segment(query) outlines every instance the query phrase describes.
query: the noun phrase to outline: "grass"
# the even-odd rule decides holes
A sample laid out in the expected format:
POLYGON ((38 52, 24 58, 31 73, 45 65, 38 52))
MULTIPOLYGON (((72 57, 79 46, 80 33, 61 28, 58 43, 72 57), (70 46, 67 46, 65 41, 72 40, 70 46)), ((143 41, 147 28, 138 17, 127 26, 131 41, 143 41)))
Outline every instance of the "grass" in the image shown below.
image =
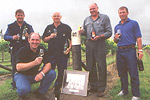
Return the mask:
MULTIPOLYGON (((9 79, 7 80, 2 84, 0 86, 0 100, 17 100, 18 96, 16 90, 9 90, 11 89, 11 85, 9 84, 11 84, 11 80, 9 79)), ((107 57, 107 65, 108 65, 114 62, 115 61, 115 57, 114 56, 111 56, 107 57)), ((8 54, 6 54, 7 58, 6 56, 7 60, 4 60, 7 62, 2 63, 2 65, 9 66, 11 65, 11 63, 7 61, 10 61, 10 55, 8 54)), ((1 68, 0 69, 0 75, 5 74, 12 73, 8 71, 1 68)), ((33 84, 32 86, 32 90, 31 93, 33 91, 39 87, 39 83, 35 83, 37 84, 33 84)), ((85 61, 86 57, 84 52, 82 52, 82 61, 85 61)), ((73 70, 72 66, 71 66, 66 69, 68 70, 73 70)), ((51 86, 52 88, 54 85, 54 81, 51 86)), ((71 58, 70 61, 71 63, 72 61, 72 60, 71 58)), ((73 56, 71 55, 70 55, 70 58, 73 56)), ((85 71, 84 68, 83 71, 85 71)), ((57 74, 57 69, 56 72, 57 74)))
MULTIPOLYGON (((150 58, 146 53, 144 50, 144 55, 143 59, 144 67, 145 68, 144 71, 139 71, 140 85, 141 99, 142 100, 150 100, 150 96, 149 98, 150 92, 150 85, 149 87, 150 83, 150 74, 149 70, 150 72, 150 66, 149 68, 150 62, 150 58)), ((121 86, 119 85, 121 84, 120 81, 119 79, 117 83, 110 92, 109 95, 110 93, 111 99, 109 100, 131 100, 132 96, 130 84, 131 85, 129 82, 129 94, 125 96, 119 97, 116 95, 119 93, 120 89, 121 86)))

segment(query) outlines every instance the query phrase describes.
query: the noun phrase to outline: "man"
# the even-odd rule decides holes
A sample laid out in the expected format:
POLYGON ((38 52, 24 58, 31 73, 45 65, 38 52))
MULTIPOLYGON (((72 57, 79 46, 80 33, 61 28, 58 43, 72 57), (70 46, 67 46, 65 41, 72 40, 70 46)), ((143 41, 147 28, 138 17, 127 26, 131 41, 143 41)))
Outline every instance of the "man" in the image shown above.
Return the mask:
POLYGON ((28 41, 27 38, 30 33, 33 32, 33 29, 31 25, 27 24, 24 20, 25 15, 23 10, 21 9, 17 9, 15 13, 16 21, 8 25, 8 27, 4 36, 4 38, 6 41, 10 41, 10 50, 11 56, 12 72, 12 89, 14 89, 16 87, 14 81, 14 74, 16 70, 15 68, 16 68, 15 66, 17 51, 22 47, 26 45, 28 45, 28 41), (22 37, 23 30, 24 32, 26 29, 25 37, 27 37, 22 39, 23 35, 22 37))
POLYGON ((128 71, 131 78, 131 87, 133 96, 132 100, 140 100, 140 99, 139 80, 137 64, 136 50, 135 46, 137 41, 138 51, 138 55, 139 53, 138 59, 142 59, 143 55, 142 48, 141 32, 139 26, 137 22, 128 18, 128 13, 129 15, 128 8, 123 6, 119 8, 118 13, 121 20, 115 27, 115 34, 114 41, 119 44, 116 45, 118 46, 117 53, 117 66, 118 72, 121 82, 121 91, 118 95, 120 96, 129 94, 128 93, 128 71))
POLYGON ((71 31, 72 31, 70 27, 70 26, 67 25, 61 22, 61 18, 62 18, 61 14, 59 12, 55 12, 55 14, 54 12, 52 16, 53 22, 53 24, 48 25, 45 30, 43 34, 43 41, 47 43, 48 43, 48 54, 50 59, 52 59, 52 69, 55 69, 57 65, 58 70, 58 74, 55 84, 55 89, 54 91, 55 95, 60 94, 60 90, 62 83, 63 76, 64 70, 65 69, 67 69, 67 66, 68 54, 71 48, 71 31), (65 43, 68 43, 68 47, 67 50, 64 51, 64 47, 65 43), (69 44, 68 40, 69 38, 70 42, 69 44))
POLYGON ((44 95, 48 90, 51 84, 54 80, 56 76, 56 74, 54 70, 50 70, 51 68, 51 63, 50 63, 48 58, 47 58, 43 48, 39 47, 40 41, 41 43, 40 35, 37 33, 31 33, 29 37, 28 41, 30 45, 29 46, 25 46, 21 48, 18 52, 17 58, 16 69, 17 71, 14 78, 15 78, 16 85, 18 96, 19 94, 19 100, 25 100, 26 95, 31 91, 31 84, 34 83, 41 81, 40 87, 35 91, 35 96, 41 100, 49 100, 49 98, 44 95), (44 65, 43 67, 39 72, 39 68, 42 62, 44 63, 44 65), (43 50, 43 52, 40 51, 43 50), (44 56, 43 54, 44 52, 44 56))
POLYGON ((97 4, 95 3, 91 3, 89 7, 89 12, 90 10, 91 15, 87 17, 84 21, 83 25, 83 29, 79 31, 80 33, 81 34, 86 36, 87 37, 86 54, 86 58, 87 68, 89 72, 89 82, 91 87, 89 91, 94 92, 98 92, 97 95, 99 97, 103 96, 106 86, 107 75, 106 58, 106 45, 105 40, 111 36, 112 34, 112 30, 109 17, 106 15, 99 13, 97 4))

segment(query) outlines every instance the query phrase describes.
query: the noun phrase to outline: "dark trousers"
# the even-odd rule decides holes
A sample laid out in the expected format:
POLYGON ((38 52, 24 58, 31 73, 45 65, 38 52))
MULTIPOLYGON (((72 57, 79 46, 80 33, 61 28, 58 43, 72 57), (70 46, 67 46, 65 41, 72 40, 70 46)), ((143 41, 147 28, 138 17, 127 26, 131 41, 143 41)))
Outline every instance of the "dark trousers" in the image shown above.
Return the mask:
POLYGON ((58 73, 57 78, 55 82, 55 90, 59 90, 61 88, 62 84, 63 77, 64 71, 66 68, 67 70, 67 66, 68 56, 64 55, 59 55, 55 56, 51 56, 52 60, 51 62, 53 71, 56 67, 57 65, 58 73))
POLYGON ((86 50, 86 58, 87 68, 90 73, 89 74, 89 79, 90 85, 92 89, 96 89, 101 92, 104 92, 106 87, 107 74, 106 59, 106 49, 105 40, 99 40, 95 41, 89 40, 87 41, 86 50))
POLYGON ((14 75, 16 71, 16 62, 17 50, 13 51, 15 50, 11 50, 11 57, 12 71, 12 84, 11 82, 12 88, 15 88, 16 86, 14 79, 14 75))
POLYGON ((131 79, 131 87, 133 96, 140 97, 139 84, 139 78, 138 73, 137 62, 136 53, 136 49, 130 48, 126 48, 128 49, 118 49, 117 52, 117 66, 118 72, 121 82, 121 90, 123 90, 126 95, 128 92, 128 71, 131 79))

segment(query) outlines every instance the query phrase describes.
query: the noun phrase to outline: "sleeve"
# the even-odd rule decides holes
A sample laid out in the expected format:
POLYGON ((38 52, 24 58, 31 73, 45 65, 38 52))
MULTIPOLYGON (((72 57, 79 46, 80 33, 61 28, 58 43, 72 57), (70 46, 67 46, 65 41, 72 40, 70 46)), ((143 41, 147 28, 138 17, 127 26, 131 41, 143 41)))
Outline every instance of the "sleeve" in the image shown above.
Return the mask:
POLYGON ((9 41, 13 40, 13 36, 10 35, 10 30, 9 25, 4 35, 4 40, 9 41))
POLYGON ((49 27, 48 25, 44 31, 42 38, 43 39, 51 34, 51 32, 49 28, 49 27))
POLYGON ((51 59, 49 59, 49 57, 48 53, 46 49, 44 49, 44 54, 43 59, 43 63, 46 64, 50 62, 51 64, 51 59))
POLYGON ((105 19, 105 31, 104 35, 106 39, 110 37, 111 37, 112 33, 112 29, 110 20, 108 16, 106 16, 105 19))
POLYGON ((28 32, 30 35, 33 31, 34 32, 33 28, 34 27, 30 26, 30 30, 28 32))
POLYGON ((135 22, 134 30, 135 28, 134 32, 135 30, 135 34, 136 38, 141 37, 142 37, 141 31, 139 26, 138 22, 135 22))
POLYGON ((16 61, 16 65, 18 63, 22 63, 24 58, 25 58, 25 55, 28 54, 24 52, 26 51, 22 48, 20 49, 19 50, 17 54, 16 61))
POLYGON ((70 26, 68 26, 68 39, 71 40, 71 34, 72 30, 70 26))

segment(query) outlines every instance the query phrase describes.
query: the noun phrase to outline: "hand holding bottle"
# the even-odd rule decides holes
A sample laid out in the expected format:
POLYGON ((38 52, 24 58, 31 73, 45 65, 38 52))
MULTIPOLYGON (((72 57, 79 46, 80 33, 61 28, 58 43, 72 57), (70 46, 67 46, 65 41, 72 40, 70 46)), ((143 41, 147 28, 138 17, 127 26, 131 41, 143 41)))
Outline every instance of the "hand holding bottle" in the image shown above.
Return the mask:
POLYGON ((37 64, 38 65, 42 63, 43 57, 38 57, 34 60, 37 64))
POLYGON ((20 36, 17 35, 19 34, 13 36, 13 40, 19 40, 20 36))

